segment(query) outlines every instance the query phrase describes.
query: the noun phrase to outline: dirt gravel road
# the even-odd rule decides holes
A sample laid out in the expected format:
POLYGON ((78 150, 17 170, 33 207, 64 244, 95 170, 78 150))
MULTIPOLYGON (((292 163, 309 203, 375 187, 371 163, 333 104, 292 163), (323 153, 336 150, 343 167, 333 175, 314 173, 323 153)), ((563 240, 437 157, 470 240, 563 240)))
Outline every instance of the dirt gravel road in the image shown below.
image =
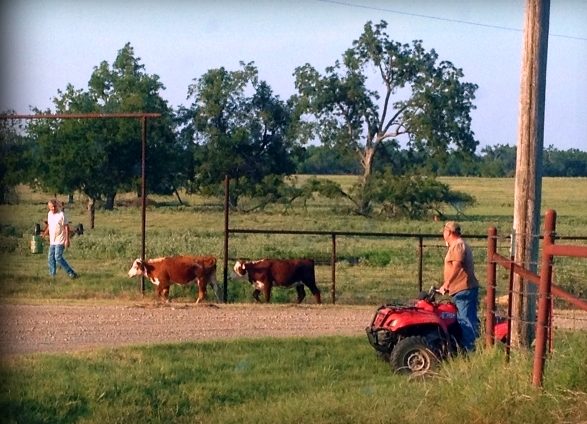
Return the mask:
MULTIPOLYGON (((105 347, 224 339, 266 337, 308 337, 330 335, 365 335, 364 330, 370 323, 376 308, 372 306, 326 305, 207 304, 183 303, 159 304, 146 302, 133 304, 77 304, 71 305, 49 304, 0 304, 0 358, 36 352, 73 352, 105 347)), ((587 311, 555 311, 554 327, 576 330, 587 330, 587 311)))
POLYGON ((114 347, 127 345, 254 337, 283 337, 337 335, 365 335, 364 330, 369 324, 375 310, 372 306, 296 305, 210 304, 198 305, 192 304, 172 303, 165 305, 143 304, 115 305, 56 305, 0 304, 0 318, 3 323, 0 328, 0 356, 4 357, 35 352, 72 352, 105 347, 114 347))

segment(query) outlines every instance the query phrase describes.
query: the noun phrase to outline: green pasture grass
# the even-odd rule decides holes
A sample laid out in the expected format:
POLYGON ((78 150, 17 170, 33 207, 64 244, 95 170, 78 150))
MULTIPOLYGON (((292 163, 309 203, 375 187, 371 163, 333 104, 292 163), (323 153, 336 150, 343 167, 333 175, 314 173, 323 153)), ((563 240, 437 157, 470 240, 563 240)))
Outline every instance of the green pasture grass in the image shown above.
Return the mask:
MULTIPOLYGON (((141 254, 141 209, 134 193, 123 193, 117 196, 115 210, 96 209, 95 229, 90 230, 84 197, 76 193, 74 203, 65 206, 71 224, 83 223, 86 230, 83 236, 73 238, 71 248, 64 254, 82 278, 72 282, 59 271, 55 281, 48 278, 46 261, 47 245, 42 254, 32 254, 29 248, 34 223, 42 223, 47 214, 46 201, 55 195, 32 191, 26 186, 17 189, 18 204, 0 205, 0 279, 5 299, 47 298, 60 299, 134 299, 139 295, 137 279, 128 279, 126 274, 132 263, 141 254)), ((419 290, 418 271, 418 240, 414 237, 390 237, 340 236, 336 238, 335 290, 337 302, 374 304, 414 298, 419 290)), ((278 204, 253 213, 232 212, 229 217, 230 228, 418 234, 439 234, 424 240, 423 265, 423 289, 441 281, 445 249, 440 233, 441 223, 431 220, 388 219, 381 217, 367 218, 351 214, 341 203, 318 197, 302 205, 297 203, 288 208, 278 204)), ((223 245, 224 217, 221 198, 207 198, 181 192, 182 205, 172 196, 148 196, 146 227, 146 251, 149 258, 178 254, 205 254, 219 257, 217 278, 222 281, 224 260, 223 245)), ((332 286, 332 240, 330 235, 316 236, 277 234, 232 234, 229 241, 228 256, 228 299, 232 302, 250 302, 251 286, 231 273, 235 259, 310 257, 317 261, 317 280, 325 301, 330 301, 332 286)), ((476 205, 457 218, 448 209, 446 219, 460 219, 465 236, 485 235, 489 226, 498 226, 500 253, 509 257, 509 240, 512 224, 514 179, 452 178, 441 178, 454 189, 466 192, 477 199, 476 205)), ((557 233, 566 236, 587 236, 587 178, 545 178, 543 182, 543 208, 553 208, 558 212, 557 233)), ((580 296, 587 294, 587 261, 575 258, 556 258, 555 281, 562 287, 580 296)), ((478 278, 484 283, 486 276, 486 241, 470 238, 469 243, 473 248, 478 278)), ((195 288, 174 286, 171 291, 171 300, 194 300, 195 288)), ((295 291, 275 289, 273 302, 295 302, 295 291)), ((508 271, 498 270, 499 292, 507 291, 508 271)), ((358 178, 351 176, 333 176, 342 186, 349 187, 358 178)), ((145 296, 153 296, 152 286, 147 281, 145 296)), ((296 176, 298 184, 310 176, 296 176)))
MULTIPOLYGON (((454 422, 499 423, 578 423, 587 421, 587 377, 584 359, 587 355, 587 341, 584 332, 565 333, 557 329, 554 350, 547 360, 545 387, 541 391, 530 385, 532 357, 516 350, 507 365, 502 350, 481 350, 467 360, 460 358, 445 363, 433 379, 413 380, 391 374, 387 364, 377 359, 364 337, 333 337, 313 339, 270 339, 146 346, 71 354, 35 354, 3 360, 0 372, 0 415, 3 422, 124 422, 387 423, 454 422)), ((133 260, 140 255, 141 215, 134 194, 120 194, 114 211, 96 210, 96 228, 89 230, 83 198, 76 194, 74 205, 66 205, 70 222, 86 225, 86 234, 74 238, 65 255, 82 277, 71 281, 60 271, 55 279, 48 278, 46 252, 32 255, 29 245, 33 226, 46 218, 46 200, 54 196, 20 187, 17 204, 0 205, 0 281, 3 301, 89 302, 122 302, 154 299, 153 286, 146 280, 144 299, 139 290, 139 279, 126 277, 133 260)), ((337 237, 336 303, 361 304, 403 303, 418 294, 416 238, 341 237, 337 237)), ((438 233, 438 239, 424 240, 424 289, 441 279, 444 248, 439 232, 441 224, 432 220, 370 219, 346 213, 344 203, 318 198, 303 205, 277 205, 257 213, 230 213, 231 228, 248 228, 417 233, 438 233)), ((218 280, 222 283, 224 217, 221 200, 182 194, 183 206, 172 196, 149 196, 146 239, 147 257, 187 253, 219 256, 218 280)), ((324 302, 330 302, 332 270, 329 263, 332 249, 331 236, 236 234, 229 241, 228 302, 252 302, 250 283, 231 274, 235 258, 285 257, 304 256, 318 259, 317 278, 324 302)), ((443 178, 453 188, 476 196, 477 204, 458 217, 447 210, 447 219, 459 218, 466 235, 486 234, 488 225, 495 225, 503 237, 511 231, 513 208, 513 179, 443 178)), ((543 183, 542 207, 558 210, 557 234, 587 236, 587 178, 567 179, 546 178, 543 183)), ((555 259, 555 282, 584 299, 587 289, 587 260, 572 258, 555 259)), ((484 286, 486 251, 485 241, 469 239, 474 251, 478 276, 484 286)), ((172 286, 171 302, 195 302, 195 287, 172 286)), ((272 302, 294 303, 295 290, 275 288, 272 302)), ((498 295, 507 293, 508 271, 498 269, 498 295)), ((499 251, 508 257, 508 239, 499 239, 499 251)), ((336 177, 340 183, 349 187, 357 177, 336 177)), ((210 289, 207 299, 216 301, 210 289)), ((314 302, 310 292, 305 302, 314 302)))
MULTIPOLYGON (((452 189, 462 191, 472 195, 477 199, 476 205, 465 211, 465 216, 462 220, 465 226, 465 230, 469 232, 469 225, 481 234, 486 233, 487 226, 492 225, 497 227, 499 233, 503 234, 511 232, 513 219, 515 179, 511 178, 471 178, 443 177, 439 179, 449 185, 452 189)), ((543 222, 544 213, 549 209, 554 209, 557 213, 557 229, 561 234, 572 235, 585 235, 587 227, 587 217, 584 212, 587 205, 587 178, 543 178, 542 183, 541 222, 543 222)), ((540 229, 542 233, 542 223, 540 229)))
POLYGON ((0 371, 0 408, 4 422, 99 423, 129 422, 166 423, 380 423, 464 422, 469 423, 579 423, 587 421, 587 372, 582 361, 587 354, 587 334, 573 333, 560 338, 549 360, 542 390, 531 385, 532 357, 522 352, 515 352, 508 363, 501 348, 483 349, 466 358, 458 357, 443 363, 433 377, 415 379, 391 373, 389 364, 378 358, 365 337, 337 337, 240 340, 127 347, 71 354, 38 354, 15 357, 4 361, 0 371))

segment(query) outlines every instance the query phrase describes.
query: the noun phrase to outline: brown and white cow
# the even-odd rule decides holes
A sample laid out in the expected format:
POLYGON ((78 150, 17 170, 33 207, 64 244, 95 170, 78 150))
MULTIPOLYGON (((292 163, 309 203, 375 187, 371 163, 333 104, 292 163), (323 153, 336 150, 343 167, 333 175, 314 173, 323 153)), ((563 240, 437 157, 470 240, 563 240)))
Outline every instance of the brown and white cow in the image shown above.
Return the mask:
POLYGON ((263 259, 250 262, 239 260, 234 264, 234 272, 239 276, 244 277, 246 274, 250 283, 254 286, 253 296, 258 302, 260 293, 263 292, 266 303, 270 302, 272 286, 290 287, 295 286, 297 293, 298 304, 302 302, 306 295, 304 285, 308 287, 314 296, 319 305, 321 302, 321 293, 316 285, 314 263, 313 259, 289 259, 285 260, 275 259, 263 259))
POLYGON ((198 297, 196 303, 205 300, 207 286, 209 282, 215 291, 217 297, 220 297, 219 288, 216 278, 216 258, 212 256, 169 256, 143 261, 136 259, 128 272, 129 278, 143 275, 150 280, 153 284, 157 286, 157 294, 159 298, 168 302, 169 300, 169 289, 172 284, 183 284, 197 283, 198 289, 198 297))

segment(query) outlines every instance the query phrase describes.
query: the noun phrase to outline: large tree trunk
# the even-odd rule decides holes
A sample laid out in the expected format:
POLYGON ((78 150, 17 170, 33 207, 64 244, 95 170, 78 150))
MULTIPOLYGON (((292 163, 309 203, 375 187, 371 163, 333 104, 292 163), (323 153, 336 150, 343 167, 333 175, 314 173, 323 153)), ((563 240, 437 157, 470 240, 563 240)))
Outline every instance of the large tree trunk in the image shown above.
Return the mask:
POLYGON ((87 207, 89 222, 89 227, 90 229, 94 229, 95 219, 95 199, 91 197, 88 197, 87 207))
POLYGON ((366 215, 370 212, 370 200, 365 196, 365 192, 366 186, 371 178, 376 147, 372 146, 366 146, 362 154, 361 159, 361 164, 363 168, 363 174, 361 182, 361 190, 360 199, 358 199, 359 211, 357 211, 361 214, 366 215))
POLYGON ((361 164, 363 168, 363 181, 366 183, 369 179, 372 173, 374 157, 376 148, 372 146, 367 146, 365 149, 361 159, 361 164))
POLYGON ((237 209, 239 197, 237 193, 238 191, 239 182, 239 178, 232 178, 231 180, 231 184, 229 192, 229 207, 232 209, 237 209))
POLYGON ((113 210, 114 206, 114 202, 116 194, 116 192, 112 193, 107 194, 106 198, 106 202, 104 206, 104 209, 109 210, 113 210))
POLYGON ((179 204, 183 206, 183 202, 181 198, 177 189, 175 187, 173 190, 179 203, 179 204))

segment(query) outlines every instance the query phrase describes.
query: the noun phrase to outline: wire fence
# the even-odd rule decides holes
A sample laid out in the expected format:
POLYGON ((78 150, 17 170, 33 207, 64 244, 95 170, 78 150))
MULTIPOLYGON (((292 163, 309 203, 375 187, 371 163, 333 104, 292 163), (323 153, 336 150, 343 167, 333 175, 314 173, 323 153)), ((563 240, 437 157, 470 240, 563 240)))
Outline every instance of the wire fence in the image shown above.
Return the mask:
MULTIPOLYGON (((506 349, 509 357, 510 351, 521 347, 512 343, 512 330, 535 337, 533 381, 537 386, 542 384, 544 363, 557 341, 557 336, 574 331, 587 331, 587 237, 581 236, 557 235, 554 229, 556 213, 550 211, 546 214, 544 235, 536 235, 541 241, 540 258, 525 267, 514 262, 512 252, 512 234, 498 236, 496 232, 483 235, 471 235, 464 237, 472 249, 477 264, 476 273, 483 286, 486 343, 493 344, 495 340, 493 325, 503 319, 508 323, 506 349), (523 314, 513 312, 516 308, 515 301, 527 305, 523 314), (516 274, 526 281, 517 290, 513 283, 516 274), (480 266, 485 258, 487 267, 480 266)), ((225 270, 229 258, 244 258, 240 251, 244 245, 249 253, 251 237, 267 237, 259 244, 258 257, 289 258, 300 257, 299 252, 308 253, 308 245, 314 246, 312 258, 317 262, 317 280, 324 286, 329 283, 330 302, 335 303, 403 303, 416 298, 421 290, 441 284, 443 261, 446 249, 439 234, 344 232, 253 229, 226 228, 225 270)))
MULTIPOLYGON (((440 234, 315 231, 283 230, 240 228, 229 228, 228 235, 227 265, 238 259, 256 260, 262 258, 291 258, 308 257, 315 260, 318 284, 331 295, 329 299, 331 303, 371 304, 376 303, 402 303, 417 297, 420 291, 442 284, 443 264, 446 248, 440 234)), ((565 258, 556 269, 556 280, 561 282, 560 286, 580 295, 587 291, 587 283, 584 278, 587 274, 587 264, 572 258, 565 258)), ((487 234, 464 236, 474 255, 477 276, 482 285, 486 280, 487 234)), ((510 292, 508 284, 509 272, 505 270, 498 274, 497 297, 507 296, 510 292)), ((509 259, 511 234, 499 238, 499 252, 509 259)), ((564 239, 587 244, 587 237, 575 236, 564 239)))
POLYGON ((553 347, 558 339, 568 332, 579 331, 587 331, 587 302, 585 298, 587 291, 587 243, 583 237, 575 239, 575 244, 556 244, 569 238, 556 235, 556 212, 551 210, 546 213, 540 253, 540 260, 530 265, 536 272, 526 268, 514 261, 511 249, 503 245, 503 240, 498 237, 494 227, 488 231, 487 293, 486 300, 486 344, 495 343, 495 337, 493 323, 498 322, 500 317, 505 317, 508 323, 506 350, 509 358, 510 350, 525 347, 524 341, 528 342, 533 339, 534 354, 533 383, 538 386, 542 385, 544 365, 547 359, 556 360, 553 347), (518 285, 514 284, 515 275, 521 276, 526 284, 518 285))
MULTIPOLYGON (((442 269, 446 248, 440 234, 314 231, 256 229, 230 228, 228 234, 227 251, 225 265, 237 259, 248 259, 273 258, 282 259, 306 257, 316 260, 317 282, 330 293, 330 303, 366 304, 381 303, 403 303, 417 297, 420 291, 428 289, 432 285, 439 287, 442 283, 442 269), (251 251, 251 244, 255 244, 257 248, 251 251)), ((486 252, 486 235, 473 235, 467 237, 481 262, 485 259, 486 252)))

